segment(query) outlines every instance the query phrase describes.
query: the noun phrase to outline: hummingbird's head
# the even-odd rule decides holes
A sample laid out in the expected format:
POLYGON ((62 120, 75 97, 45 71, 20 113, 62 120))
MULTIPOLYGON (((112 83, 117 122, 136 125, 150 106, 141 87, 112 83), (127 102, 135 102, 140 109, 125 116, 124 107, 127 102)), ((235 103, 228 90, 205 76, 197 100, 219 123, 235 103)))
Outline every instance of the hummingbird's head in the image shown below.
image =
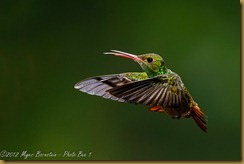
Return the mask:
POLYGON ((160 55, 152 53, 139 55, 135 55, 124 52, 119 51, 115 50, 111 50, 111 52, 107 52, 104 54, 111 54, 117 56, 119 56, 131 59, 135 61, 140 65, 144 72, 146 72, 149 77, 155 76, 157 75, 166 73, 166 67, 163 59, 160 55))

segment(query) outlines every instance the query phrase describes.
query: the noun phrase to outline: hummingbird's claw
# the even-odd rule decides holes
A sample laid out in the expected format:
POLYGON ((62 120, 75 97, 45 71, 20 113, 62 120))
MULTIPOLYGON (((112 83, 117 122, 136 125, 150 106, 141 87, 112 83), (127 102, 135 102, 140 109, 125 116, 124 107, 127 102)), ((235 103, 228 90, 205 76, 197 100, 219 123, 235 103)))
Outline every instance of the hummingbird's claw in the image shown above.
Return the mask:
POLYGON ((175 115, 171 117, 174 119, 180 119, 182 117, 179 115, 175 115))

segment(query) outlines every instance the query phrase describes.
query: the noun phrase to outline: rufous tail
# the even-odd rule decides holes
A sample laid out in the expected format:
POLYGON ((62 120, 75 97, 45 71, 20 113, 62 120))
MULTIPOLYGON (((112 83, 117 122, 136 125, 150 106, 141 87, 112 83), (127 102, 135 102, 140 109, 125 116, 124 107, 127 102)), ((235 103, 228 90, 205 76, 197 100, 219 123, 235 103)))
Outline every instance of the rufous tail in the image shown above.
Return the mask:
POLYGON ((197 104, 195 105, 191 108, 192 110, 191 114, 193 118, 199 127, 205 132, 207 132, 208 128, 207 130, 207 124, 208 120, 206 115, 201 111, 197 104))

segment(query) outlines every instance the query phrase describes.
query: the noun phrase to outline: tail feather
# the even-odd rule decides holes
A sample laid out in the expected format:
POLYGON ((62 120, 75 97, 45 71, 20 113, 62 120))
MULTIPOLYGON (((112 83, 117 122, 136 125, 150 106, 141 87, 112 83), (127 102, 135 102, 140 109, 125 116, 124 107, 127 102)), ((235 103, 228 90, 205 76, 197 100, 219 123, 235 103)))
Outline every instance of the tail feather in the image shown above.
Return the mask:
POLYGON ((200 128, 205 132, 207 132, 208 128, 207 129, 207 124, 208 120, 206 115, 202 112, 198 106, 199 105, 194 105, 192 108, 192 116, 195 121, 200 128))

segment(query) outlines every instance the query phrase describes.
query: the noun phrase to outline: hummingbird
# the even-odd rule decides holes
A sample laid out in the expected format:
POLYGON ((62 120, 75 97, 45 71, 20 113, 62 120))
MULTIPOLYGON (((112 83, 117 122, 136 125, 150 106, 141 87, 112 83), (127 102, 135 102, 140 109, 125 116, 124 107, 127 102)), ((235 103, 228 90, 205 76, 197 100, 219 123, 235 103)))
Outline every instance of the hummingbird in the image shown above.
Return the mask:
POLYGON ((176 73, 167 68, 165 63, 163 59, 160 55, 153 53, 149 53, 140 55, 136 55, 116 50, 112 50, 109 52, 105 52, 104 54, 114 55, 134 60, 136 62, 139 64, 143 71, 144 72, 131 72, 98 76, 88 78, 81 81, 75 84, 74 88, 86 93, 92 95, 100 96, 106 99, 110 99, 115 101, 128 103, 141 104, 148 106, 150 111, 155 112, 159 112, 166 113, 174 119, 180 119, 181 117, 188 118, 193 118, 197 125, 205 132, 207 132, 207 124, 208 120, 206 115, 202 111, 189 92, 182 81, 180 76, 176 73))

